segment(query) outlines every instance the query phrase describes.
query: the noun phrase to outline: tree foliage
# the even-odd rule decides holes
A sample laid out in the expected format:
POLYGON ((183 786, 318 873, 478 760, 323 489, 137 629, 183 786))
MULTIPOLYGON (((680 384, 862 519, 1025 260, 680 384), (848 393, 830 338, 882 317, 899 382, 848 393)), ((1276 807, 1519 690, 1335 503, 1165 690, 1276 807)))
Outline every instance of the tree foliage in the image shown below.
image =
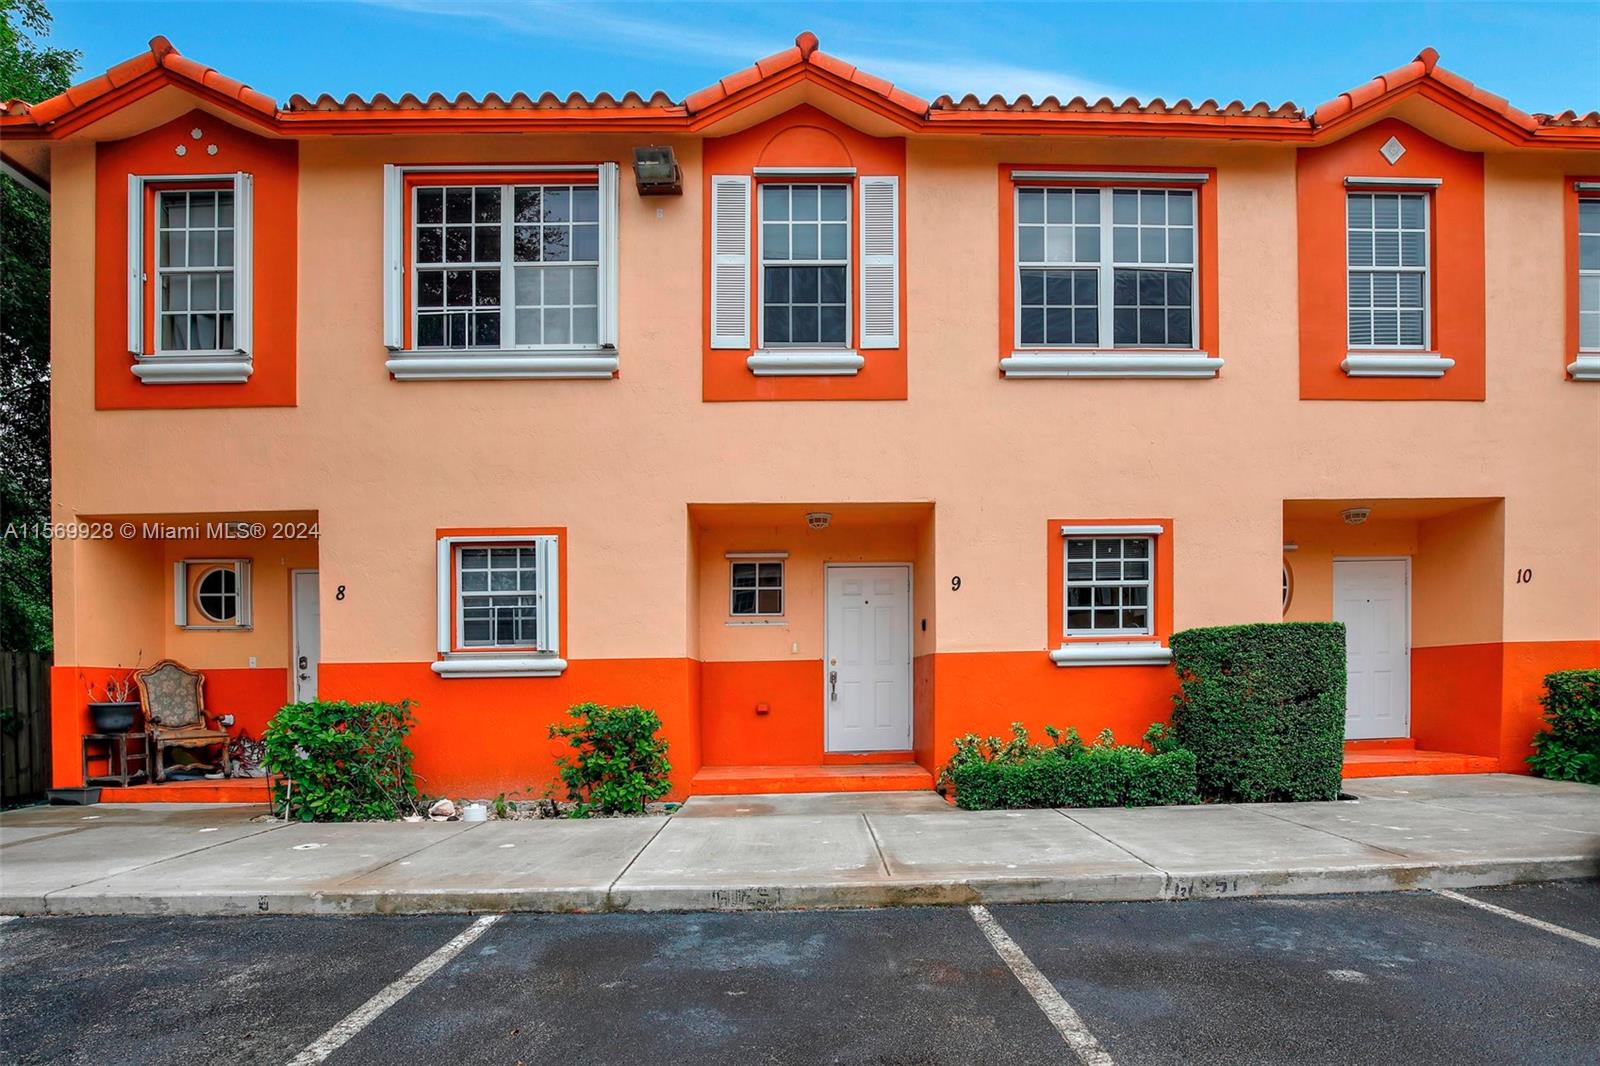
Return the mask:
MULTIPOLYGON (((50 366, 49 335, 49 203, 8 176, 0 176, 0 457, 0 521, 22 525, 25 519, 47 517, 50 510, 49 400, 50 366)), ((75 51, 49 47, 40 40, 50 35, 51 17, 42 0, 0 0, 0 100, 19 99, 33 104, 63 91, 70 85, 80 55, 75 51)), ((0 647, 45 650, 51 646, 49 540, 36 536, 0 535, 0 647)))

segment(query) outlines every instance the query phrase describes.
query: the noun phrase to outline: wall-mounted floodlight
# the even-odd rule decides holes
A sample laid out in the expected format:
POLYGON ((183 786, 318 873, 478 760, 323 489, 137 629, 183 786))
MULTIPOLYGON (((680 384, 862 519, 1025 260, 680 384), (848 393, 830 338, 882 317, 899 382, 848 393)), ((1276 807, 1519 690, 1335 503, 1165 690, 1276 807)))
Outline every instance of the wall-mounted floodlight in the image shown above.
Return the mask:
POLYGON ((633 166, 638 194, 642 196, 661 195, 682 195, 681 170, 676 160, 674 149, 670 146, 642 146, 635 148, 633 166))

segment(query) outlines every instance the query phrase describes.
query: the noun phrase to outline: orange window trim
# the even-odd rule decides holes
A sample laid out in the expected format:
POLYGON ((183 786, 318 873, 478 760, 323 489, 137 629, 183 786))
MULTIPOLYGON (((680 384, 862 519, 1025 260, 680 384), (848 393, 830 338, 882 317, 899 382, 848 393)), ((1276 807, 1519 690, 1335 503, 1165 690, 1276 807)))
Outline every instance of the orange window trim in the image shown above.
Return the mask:
POLYGON ((297 403, 298 146, 295 142, 269 141, 206 112, 195 110, 124 140, 96 144, 93 289, 94 399, 96 409, 182 409, 293 406, 297 403), (147 280, 142 295, 145 325, 141 348, 155 350, 155 192, 173 188, 228 188, 231 183, 214 179, 217 174, 243 172, 252 175, 252 376, 242 384, 145 385, 131 373, 135 355, 128 351, 128 177, 146 175, 172 176, 173 181, 147 183, 142 257, 147 280), (193 151, 178 157, 173 146, 197 143, 218 148, 217 155, 193 151), (204 139, 195 143, 189 132, 199 127, 204 139))
MULTIPOLYGON (((1052 161, 1048 163, 1000 164, 998 188, 999 258, 998 359, 1006 358, 1019 349, 1016 336, 1016 237, 1015 199, 1017 186, 1079 188, 1156 188, 1196 190, 1197 194, 1197 264, 1199 291, 1197 348, 1172 350, 1174 354, 1189 350, 1203 351, 1217 358, 1220 350, 1217 233, 1217 169, 1203 166, 1131 166, 1127 164, 1052 161), (1207 174, 1206 182, 1118 181, 1114 179, 1063 179, 1018 181, 1014 176, 1017 171, 1036 171, 1048 169, 1159 175, 1163 173, 1207 174)), ((1092 350, 1112 350, 1111 338, 1105 338, 1092 350)))
POLYGON ((897 137, 880 138, 862 132, 806 103, 748 129, 705 142, 702 170, 702 277, 711 277, 711 178, 718 175, 750 175, 753 181, 750 212, 750 347, 743 349, 712 349, 711 342, 710 283, 702 285, 702 399, 707 402, 849 400, 903 400, 908 397, 906 255, 906 181, 905 140, 897 137), (764 184, 845 184, 850 194, 850 340, 866 361, 855 376, 757 377, 748 370, 747 357, 759 348, 761 333, 760 189, 764 184), (889 175, 899 178, 899 347, 890 349, 860 349, 860 178, 889 175), (835 158, 809 158, 797 154, 784 135, 804 133, 831 144, 835 158), (795 168, 791 174, 755 174, 755 168, 769 166, 795 168), (827 168, 854 166, 855 175, 827 174, 827 168), (804 167, 817 167, 815 174, 803 173, 804 167))
POLYGON ((460 171, 433 171, 405 174, 403 183, 402 226, 402 287, 404 312, 402 336, 402 346, 409 351, 413 346, 414 305, 413 290, 415 237, 413 231, 413 190, 420 187, 435 187, 453 185, 561 184, 575 185, 597 184, 597 174, 583 171, 562 172, 542 170, 540 164, 529 164, 529 169, 497 172, 475 171, 466 166, 460 171))
POLYGON ((1564 178, 1564 215, 1566 266, 1566 298, 1565 329, 1566 341, 1562 364, 1562 369, 1575 360, 1580 352, 1579 318, 1580 298, 1580 254, 1578 232, 1580 199, 1600 199, 1600 189, 1581 192, 1575 186, 1580 183, 1600 183, 1600 177, 1589 175, 1569 175, 1564 178))
POLYGON ((1047 610, 1046 649, 1073 643, 1143 642, 1154 640, 1166 646, 1173 631, 1173 582, 1174 576, 1173 521, 1169 518, 1073 518, 1048 520, 1046 528, 1047 573, 1047 610), (1147 634, 1066 635, 1064 596, 1065 571, 1063 527, 1098 527, 1123 525, 1153 525, 1161 527, 1162 532, 1154 537, 1154 576, 1153 633, 1147 634))
POLYGON ((1297 160, 1298 290, 1300 321, 1300 398, 1319 400, 1428 400, 1481 401, 1485 399, 1485 318, 1484 185, 1482 154, 1456 150, 1398 119, 1383 119, 1328 146, 1300 149, 1297 160), (1423 192, 1429 196, 1429 350, 1456 361, 1442 378, 1350 378, 1340 366, 1348 351, 1348 260, 1346 222, 1347 177, 1439 178, 1439 186, 1384 191, 1423 192), (1393 135, 1407 148, 1397 163, 1390 165, 1378 150, 1393 135))
MULTIPOLYGON (((488 537, 505 539, 476 542, 473 547, 502 547, 520 544, 528 538, 553 535, 557 540, 558 619, 558 644, 562 658, 568 658, 568 640, 567 527, 453 527, 436 529, 436 542, 455 537, 488 537)), ((540 650, 531 645, 500 645, 490 648, 463 646, 457 627, 457 605, 459 594, 455 553, 459 546, 455 546, 451 553, 449 565, 450 623, 450 644, 452 653, 494 655, 508 652, 540 650)), ((444 658, 436 653, 436 658, 444 658)))

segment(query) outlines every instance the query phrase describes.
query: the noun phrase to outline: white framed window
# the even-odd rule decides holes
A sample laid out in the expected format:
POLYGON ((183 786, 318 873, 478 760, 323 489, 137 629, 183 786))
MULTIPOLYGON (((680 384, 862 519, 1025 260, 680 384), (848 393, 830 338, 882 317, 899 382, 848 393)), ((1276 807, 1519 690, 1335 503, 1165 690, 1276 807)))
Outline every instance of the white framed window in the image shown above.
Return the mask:
POLYGON ((1192 350, 1198 346, 1198 193, 1192 189, 1051 186, 1020 184, 1015 187, 1015 335, 1020 349, 1159 349, 1192 350))
POLYGON ((1579 273, 1578 332, 1579 351, 1590 353, 1600 352, 1600 197, 1585 197, 1578 199, 1578 269, 1579 273))
POLYGON ((385 166, 385 248, 389 263, 385 299, 385 343, 393 353, 386 366, 398 380, 437 378, 610 378, 617 369, 617 173, 615 162, 595 165, 491 166, 472 170, 504 174, 503 180, 449 180, 450 167, 385 166))
POLYGON ((782 559, 735 560, 730 562, 730 615, 736 617, 777 617, 784 615, 784 563, 782 559))
POLYGON ((251 563, 249 559, 191 559, 176 562, 174 568, 174 623, 181 628, 196 630, 227 630, 252 628, 251 563))
POLYGON ((1154 536, 1084 535, 1064 530, 1064 598, 1063 632, 1068 636, 1154 635, 1155 545, 1154 536))
POLYGON ((851 292, 850 185, 808 183, 804 184, 763 184, 759 186, 761 286, 761 348, 801 347, 849 348, 851 292))
POLYGON ((136 358, 132 371, 145 384, 244 383, 252 374, 253 204, 251 175, 242 172, 231 174, 167 176, 130 175, 128 193, 128 252, 127 345, 136 358), (146 261, 147 241, 154 250, 153 259, 146 261), (146 308, 154 318, 147 331, 146 308))
POLYGON ((438 648, 441 658, 432 669, 443 676, 548 676, 561 673, 567 665, 560 657, 559 541, 555 535, 517 536, 484 535, 441 538, 438 543, 438 648))
POLYGON ((1389 349, 1427 351, 1430 341, 1429 306, 1430 268, 1429 195, 1419 192, 1386 192, 1352 191, 1347 193, 1347 276, 1348 346, 1352 349, 1389 349))

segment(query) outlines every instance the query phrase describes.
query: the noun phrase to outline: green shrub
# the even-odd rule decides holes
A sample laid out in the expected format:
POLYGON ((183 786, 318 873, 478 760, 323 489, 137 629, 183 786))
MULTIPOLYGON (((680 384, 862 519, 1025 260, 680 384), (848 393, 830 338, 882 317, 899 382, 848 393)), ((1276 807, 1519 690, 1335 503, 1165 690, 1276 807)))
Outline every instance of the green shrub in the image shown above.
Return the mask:
POLYGON ((1532 772, 1541 777, 1600 785, 1600 668, 1554 672, 1544 677, 1546 690, 1540 701, 1546 712, 1543 718, 1550 728, 1537 732, 1533 738, 1535 753, 1527 760, 1532 772))
POLYGON ((574 757, 557 758, 558 773, 576 807, 572 815, 583 818, 591 813, 643 813, 647 802, 661 799, 670 789, 669 775, 671 767, 666 757, 669 744, 658 736, 661 723, 655 712, 638 706, 613 707, 588 702, 568 709, 572 724, 550 726, 549 736, 566 738, 576 753, 574 757))
POLYGON ((1173 634, 1170 642, 1181 691, 1174 699, 1173 731, 1178 744, 1195 754, 1200 794, 1209 800, 1250 801, 1334 800, 1339 796, 1342 773, 1346 683, 1344 628, 1341 623, 1270 623, 1194 629, 1173 634))
POLYGON ((1153 726, 1145 738, 1161 746, 1152 751, 1135 745, 1117 745, 1108 729, 1092 745, 1084 745, 1073 729, 1062 734, 1052 728, 1046 729, 1054 743, 1049 748, 1031 744, 1020 724, 1013 726, 1013 739, 1006 743, 994 738, 972 744, 976 737, 956 741, 956 752, 940 778, 955 785, 957 805, 967 810, 1168 805, 1197 802, 1194 755, 1172 747, 1159 726, 1153 726))
POLYGON ((394 818, 416 810, 419 798, 412 768, 412 753, 404 741, 415 724, 409 701, 359 703, 313 701, 286 705, 269 721, 263 737, 267 770, 282 776, 274 785, 274 807, 287 819, 306 821, 350 821, 394 818))

